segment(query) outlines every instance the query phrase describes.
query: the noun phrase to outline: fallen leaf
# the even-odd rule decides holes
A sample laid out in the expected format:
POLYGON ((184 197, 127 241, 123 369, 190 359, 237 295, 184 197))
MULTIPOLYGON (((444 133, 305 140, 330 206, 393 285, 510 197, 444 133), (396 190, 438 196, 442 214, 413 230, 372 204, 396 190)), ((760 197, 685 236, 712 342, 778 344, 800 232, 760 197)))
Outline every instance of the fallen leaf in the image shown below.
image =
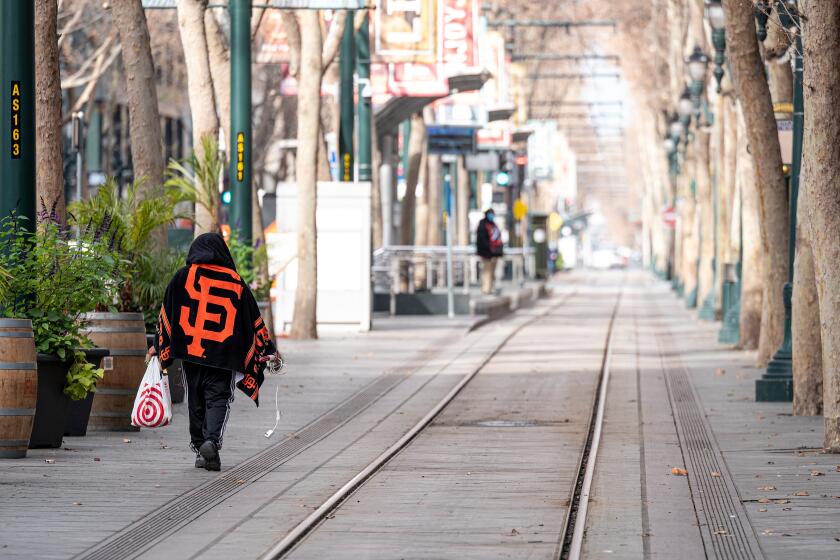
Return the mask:
POLYGON ((765 485, 767 486, 762 486, 758 488, 758 490, 763 491, 773 491, 777 489, 775 486, 769 485, 765 485))
POLYGON ((100 462, 101 460, 102 459, 98 457, 94 457, 94 462, 100 462))
POLYGON ((836 470, 838 472, 840 472, 840 465, 837 465, 836 470))
POLYGON ((83 504, 80 502, 73 502, 73 505, 77 506, 81 506, 83 504))
POLYGON ((688 474, 688 470, 677 467, 673 467, 671 471, 671 474, 677 476, 687 476, 688 474))
POLYGON ((726 372, 727 371, 723 368, 719 368, 721 367, 717 368, 716 367, 715 374, 717 376, 723 376, 726 372))
POLYGON ((785 499, 779 499, 774 502, 777 504, 786 504, 790 502, 789 500, 785 499))
POLYGON ((766 512, 768 511, 767 508, 759 508, 758 512, 766 512))
POLYGON ((789 507, 786 507, 781 509, 784 511, 790 511, 793 509, 789 507))
POLYGON ((712 477, 721 477, 721 473, 716 471, 714 471, 710 473, 712 477))
POLYGON ((235 481, 235 484, 244 484, 246 481, 243 479, 239 479, 235 481))
POLYGON ((53 464, 55 463, 55 459, 45 459, 45 463, 49 464, 53 464))
POLYGON ((806 490, 802 490, 794 493, 794 496, 808 496, 810 495, 809 492, 805 491, 806 490))
POLYGON ((727 531, 725 529, 721 528, 720 528, 716 530, 715 529, 714 534, 719 535, 723 535, 727 534, 727 531))
POLYGON ((169 446, 165 444, 160 444, 160 449, 169 449, 169 446))
POLYGON ((131 443, 131 439, 127 438, 123 438, 122 442, 127 444, 130 443, 131 443))
POLYGON ((824 476, 824 473, 820 471, 816 470, 811 470, 810 472, 811 476, 824 476))
POLYGON ((519 534, 519 531, 517 529, 513 528, 510 533, 511 536, 514 536, 519 534))

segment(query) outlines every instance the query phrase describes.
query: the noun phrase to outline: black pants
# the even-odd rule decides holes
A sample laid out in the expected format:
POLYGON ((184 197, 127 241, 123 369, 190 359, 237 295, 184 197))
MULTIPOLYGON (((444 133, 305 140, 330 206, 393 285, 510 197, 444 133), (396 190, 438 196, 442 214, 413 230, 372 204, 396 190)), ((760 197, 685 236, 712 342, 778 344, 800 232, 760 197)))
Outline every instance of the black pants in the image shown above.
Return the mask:
POLYGON ((187 385, 191 446, 195 451, 205 440, 212 440, 221 448, 224 431, 234 397, 234 374, 230 371, 192 363, 185 361, 183 365, 187 385))

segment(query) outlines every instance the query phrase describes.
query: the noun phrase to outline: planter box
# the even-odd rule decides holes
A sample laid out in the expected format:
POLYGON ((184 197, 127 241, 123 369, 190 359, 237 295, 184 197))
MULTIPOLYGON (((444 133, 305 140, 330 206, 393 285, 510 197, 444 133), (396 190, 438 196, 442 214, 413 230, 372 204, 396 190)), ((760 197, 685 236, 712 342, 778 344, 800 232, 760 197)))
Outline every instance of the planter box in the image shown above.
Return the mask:
POLYGON ((37 396, 37 374, 36 355, 31 320, 4 318, 0 317, 0 459, 11 459, 22 458, 26 456, 31 433, 37 396))
MULTIPOLYGON (((86 435, 89 420, 94 397, 94 393, 89 393, 85 399, 76 401, 64 396, 67 401, 66 410, 65 436, 73 436, 78 437, 86 435)), ((109 355, 109 350, 101 348, 85 349, 86 361, 94 366, 98 366, 102 358, 109 355)))

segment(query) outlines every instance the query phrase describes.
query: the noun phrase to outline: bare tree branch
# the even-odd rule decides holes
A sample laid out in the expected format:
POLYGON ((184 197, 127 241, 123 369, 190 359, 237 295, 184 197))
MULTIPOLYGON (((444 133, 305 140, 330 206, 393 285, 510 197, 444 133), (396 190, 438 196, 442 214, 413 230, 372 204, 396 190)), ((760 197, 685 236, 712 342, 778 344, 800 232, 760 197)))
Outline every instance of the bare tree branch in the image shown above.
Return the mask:
POLYGON ((103 51, 99 56, 96 61, 95 67, 85 88, 81 94, 77 99, 68 115, 68 121, 70 115, 80 110, 86 103, 93 93, 100 78, 107 70, 120 54, 121 50, 121 45, 117 44, 112 47, 111 51, 107 56, 103 51))
POLYGON ((285 10, 281 12, 282 20, 286 31, 290 52, 290 61, 289 72, 291 76, 298 77, 300 69, 301 51, 301 40, 300 27, 296 17, 293 12, 285 10))
POLYGON ((89 74, 85 75, 91 65, 94 65, 112 46, 116 38, 116 33, 112 32, 101 46, 87 58, 80 68, 71 76, 61 82, 61 89, 70 89, 82 86, 99 77, 95 70, 89 74))
POLYGON ((322 68, 326 69, 330 65, 337 55, 339 50, 348 12, 345 10, 337 12, 328 32, 324 42, 322 58, 322 68))

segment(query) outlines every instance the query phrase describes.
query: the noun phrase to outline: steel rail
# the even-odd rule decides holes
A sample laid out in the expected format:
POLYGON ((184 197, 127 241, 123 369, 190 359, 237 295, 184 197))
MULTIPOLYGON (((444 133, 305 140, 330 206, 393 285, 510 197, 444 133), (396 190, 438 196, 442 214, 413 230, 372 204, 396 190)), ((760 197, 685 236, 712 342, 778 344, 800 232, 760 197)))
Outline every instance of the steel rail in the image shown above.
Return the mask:
POLYGON ((480 364, 467 374, 422 418, 407 432, 328 498, 275 545, 260 556, 260 560, 276 560, 281 558, 293 549, 296 545, 319 525, 327 516, 376 473, 391 459, 411 443, 486 365, 492 359, 501 351, 509 341, 523 329, 544 317, 576 295, 577 289, 560 301, 521 324, 505 337, 502 341, 480 364))
POLYGON ((609 323, 598 387, 593 405, 593 414, 590 420, 587 439, 581 454, 574 494, 569 507, 569 511, 565 519, 557 556, 562 560, 580 560, 586 526, 586 517, 602 431, 610 374, 614 328, 623 293, 623 287, 619 292, 609 323))

